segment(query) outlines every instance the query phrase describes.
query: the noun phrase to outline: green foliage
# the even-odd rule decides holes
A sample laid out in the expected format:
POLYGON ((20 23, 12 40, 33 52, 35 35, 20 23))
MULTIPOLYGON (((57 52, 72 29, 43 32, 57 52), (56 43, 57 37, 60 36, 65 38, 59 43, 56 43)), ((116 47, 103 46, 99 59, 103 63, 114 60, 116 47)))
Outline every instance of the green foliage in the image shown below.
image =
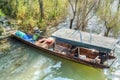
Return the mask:
POLYGON ((0 37, 4 31, 5 30, 1 27, 3 26, 0 26, 0 37))
POLYGON ((0 17, 5 16, 5 15, 0 8, 0 17))
MULTIPOLYGON (((119 18, 120 13, 120 9, 118 8, 119 9, 115 11, 114 12, 112 8, 113 6, 113 2, 115 1, 111 2, 110 0, 103 0, 105 1, 101 1, 99 8, 97 13, 100 18, 101 21, 105 21, 106 24, 105 25, 107 29, 107 31, 110 27, 110 30, 113 30, 114 33, 112 34, 117 35, 118 31, 119 33, 120 27, 120 16, 119 18)), ((108 31, 108 34, 107 35, 110 33, 108 31)))
POLYGON ((45 1, 44 8, 45 6, 45 11, 46 19, 49 20, 53 20, 57 19, 57 17, 63 14, 65 14, 66 7, 65 9, 66 5, 66 0, 58 0, 60 1, 56 0, 43 0, 45 1))
POLYGON ((54 25, 55 20, 54 22, 55 19, 56 21, 65 15, 66 15, 65 10, 66 12, 66 8, 67 0, 43 0, 43 4, 44 12, 45 17, 44 20, 41 20, 40 13, 39 0, 33 0, 35 1, 31 0, 4 0, 6 1, 0 0, 0 3, 4 4, 2 5, 0 5, 0 6, 4 12, 6 14, 15 19, 16 19, 16 23, 17 21, 19 25, 22 26, 21 29, 25 29, 25 31, 28 27, 32 28, 36 26, 38 26, 40 28, 45 29, 46 27, 46 26, 50 25, 54 25), (6 5, 5 7, 4 5, 5 3, 6 5))

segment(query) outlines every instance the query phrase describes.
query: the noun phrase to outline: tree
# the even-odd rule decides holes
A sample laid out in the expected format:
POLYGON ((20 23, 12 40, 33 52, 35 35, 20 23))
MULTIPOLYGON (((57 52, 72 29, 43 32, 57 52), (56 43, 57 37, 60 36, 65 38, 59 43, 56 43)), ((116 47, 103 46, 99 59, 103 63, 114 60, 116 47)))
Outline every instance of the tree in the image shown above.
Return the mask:
POLYGON ((77 3, 78 3, 78 0, 75 0, 75 4, 72 4, 72 1, 71 0, 68 0, 69 3, 72 9, 73 17, 70 19, 70 27, 69 28, 72 29, 72 25, 75 18, 76 14, 77 11, 76 10, 77 9, 77 3), (74 5, 74 6, 73 6, 74 5))
POLYGON ((78 10, 77 15, 77 24, 76 28, 78 29, 82 29, 80 30, 85 31, 85 29, 87 26, 89 20, 94 16, 97 11, 99 0, 80 0, 79 3, 81 3, 77 6, 79 6, 77 12, 78 10))
POLYGON ((76 0, 73 2, 70 0, 69 1, 69 2, 71 6, 73 14, 73 17, 70 21, 70 28, 73 28, 71 27, 73 22, 75 18, 76 15, 76 18, 77 22, 76 29, 80 29, 84 31, 87 26, 88 20, 91 19, 97 10, 98 6, 99 0, 76 0), (73 3, 75 4, 72 4, 73 3))
POLYGON ((0 0, 0 8, 7 17, 12 18, 12 20, 11 21, 15 19, 14 23, 16 23, 20 26, 19 29, 24 29, 25 31, 29 28, 33 28, 33 27, 37 26, 42 29, 45 30, 46 26, 50 25, 53 26, 57 25, 60 21, 60 20, 64 18, 66 14, 67 4, 67 0, 59 0, 61 1, 57 0, 33 0, 35 1, 31 0, 0 0))
POLYGON ((100 3, 100 5, 97 13, 100 19, 100 21, 104 21, 104 26, 106 27, 106 31, 104 32, 104 36, 108 36, 111 30, 114 34, 117 34, 119 32, 120 28, 120 22, 119 24, 120 20, 120 16, 119 18, 120 13, 120 9, 119 4, 120 6, 120 0, 116 0, 118 1, 117 7, 116 7, 113 5, 115 1, 113 0, 101 0, 100 3))

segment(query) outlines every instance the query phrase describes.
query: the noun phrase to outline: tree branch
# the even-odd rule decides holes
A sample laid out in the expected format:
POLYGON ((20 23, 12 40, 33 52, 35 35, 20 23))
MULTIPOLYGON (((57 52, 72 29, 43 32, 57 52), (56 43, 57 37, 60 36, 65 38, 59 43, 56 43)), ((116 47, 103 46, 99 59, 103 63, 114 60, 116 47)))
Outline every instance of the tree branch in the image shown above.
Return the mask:
POLYGON ((85 19, 91 11, 95 6, 97 1, 95 0, 93 4, 90 8, 85 16, 85 19))
POLYGON ((73 13, 75 12, 73 5, 72 6, 71 0, 68 0, 69 3, 72 9, 73 13))

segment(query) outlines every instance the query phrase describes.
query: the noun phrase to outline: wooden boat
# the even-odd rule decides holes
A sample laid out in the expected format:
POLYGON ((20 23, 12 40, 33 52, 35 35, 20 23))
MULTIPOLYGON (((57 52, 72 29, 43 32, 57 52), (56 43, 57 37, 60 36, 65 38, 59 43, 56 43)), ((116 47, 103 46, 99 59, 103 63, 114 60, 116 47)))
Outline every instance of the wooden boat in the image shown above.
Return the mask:
POLYGON ((89 66, 93 66, 94 67, 103 69, 104 68, 109 68, 112 64, 116 58, 115 57, 113 54, 114 53, 109 53, 96 50, 82 47, 81 46, 77 46, 66 43, 63 42, 56 39, 54 39, 54 41, 52 45, 47 45, 49 46, 45 47, 46 44, 45 43, 44 44, 45 40, 50 39, 48 38, 40 37, 39 40, 35 41, 34 43, 19 37, 15 35, 15 34, 14 32, 11 36, 11 37, 20 41, 28 45, 36 48, 49 53, 50 54, 63 58, 79 63, 84 64, 89 66), (108 60, 112 60, 113 61, 112 63, 108 65, 109 64, 105 64, 108 60), (35 43, 40 43, 39 45, 35 43))

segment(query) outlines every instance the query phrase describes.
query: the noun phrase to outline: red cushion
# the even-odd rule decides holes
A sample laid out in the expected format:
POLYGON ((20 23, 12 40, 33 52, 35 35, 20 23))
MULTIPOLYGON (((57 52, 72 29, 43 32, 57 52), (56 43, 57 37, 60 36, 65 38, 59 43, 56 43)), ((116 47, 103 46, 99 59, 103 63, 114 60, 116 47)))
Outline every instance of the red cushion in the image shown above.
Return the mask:
POLYGON ((49 39, 45 42, 47 42, 47 44, 51 44, 52 42, 53 41, 49 39))

